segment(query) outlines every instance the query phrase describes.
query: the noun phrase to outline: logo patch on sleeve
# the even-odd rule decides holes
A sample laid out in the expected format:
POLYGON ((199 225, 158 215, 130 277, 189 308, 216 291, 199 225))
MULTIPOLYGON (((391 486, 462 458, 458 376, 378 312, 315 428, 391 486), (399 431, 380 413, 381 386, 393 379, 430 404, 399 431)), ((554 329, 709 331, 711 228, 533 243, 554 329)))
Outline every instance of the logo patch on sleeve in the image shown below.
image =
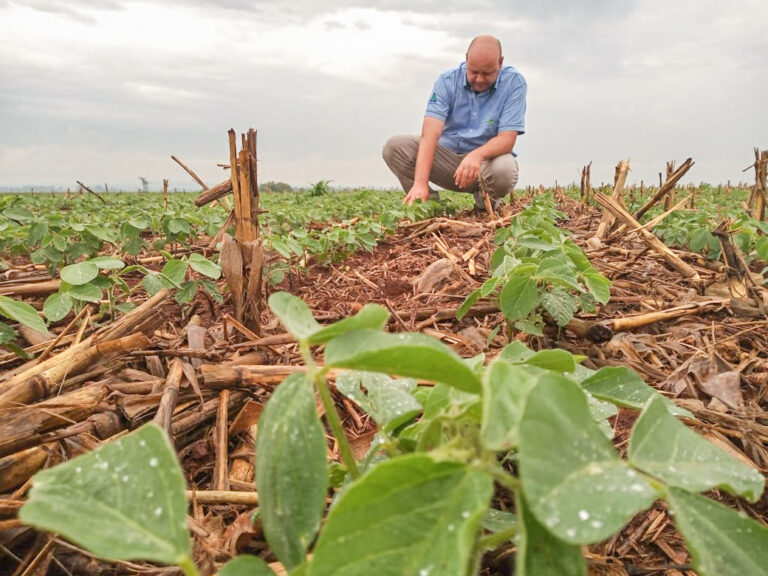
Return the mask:
POLYGON ((434 103, 437 102, 437 97, 435 92, 433 92, 429 100, 430 103, 434 103))

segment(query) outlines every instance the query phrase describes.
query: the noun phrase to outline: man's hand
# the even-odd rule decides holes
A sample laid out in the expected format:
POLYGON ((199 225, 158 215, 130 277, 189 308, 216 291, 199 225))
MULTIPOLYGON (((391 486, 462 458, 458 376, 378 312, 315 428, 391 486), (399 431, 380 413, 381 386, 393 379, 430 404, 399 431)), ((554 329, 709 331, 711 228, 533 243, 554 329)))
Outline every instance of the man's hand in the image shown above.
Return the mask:
POLYGON ((414 184, 404 198, 402 203, 411 206, 418 199, 422 201, 427 201, 429 194, 429 189, 428 185, 414 184))
POLYGON ((475 151, 467 154, 462 160, 454 174, 454 181, 459 188, 465 188, 473 183, 478 179, 481 165, 483 161, 482 155, 475 151))

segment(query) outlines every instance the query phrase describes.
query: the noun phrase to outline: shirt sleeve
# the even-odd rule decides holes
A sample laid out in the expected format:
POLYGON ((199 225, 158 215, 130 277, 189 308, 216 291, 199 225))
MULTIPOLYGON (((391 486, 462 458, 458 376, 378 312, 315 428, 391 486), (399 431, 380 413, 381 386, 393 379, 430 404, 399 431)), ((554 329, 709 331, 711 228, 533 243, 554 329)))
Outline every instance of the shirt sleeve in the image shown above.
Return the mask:
POLYGON ((434 84, 434 88, 428 101, 425 116, 432 117, 444 121, 448 118, 452 108, 453 96, 453 92, 447 78, 442 74, 434 84))
POLYGON ((525 130, 526 97, 527 93, 527 83, 520 75, 516 80, 516 84, 512 87, 503 106, 498 131, 516 131, 520 134, 524 134, 525 130))

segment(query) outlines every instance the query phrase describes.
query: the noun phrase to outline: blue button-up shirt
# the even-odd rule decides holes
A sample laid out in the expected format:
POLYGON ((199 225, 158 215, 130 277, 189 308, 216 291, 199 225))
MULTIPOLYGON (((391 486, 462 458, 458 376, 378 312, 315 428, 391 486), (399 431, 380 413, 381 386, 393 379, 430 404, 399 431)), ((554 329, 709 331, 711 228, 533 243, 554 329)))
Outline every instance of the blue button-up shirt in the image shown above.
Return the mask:
POLYGON ((476 93, 467 81, 465 62, 460 65, 443 73, 436 82, 424 115, 444 121, 444 129, 438 143, 458 154, 465 154, 486 143, 501 131, 516 131, 522 135, 525 131, 525 121, 527 84, 522 75, 511 66, 503 66, 493 87, 481 93, 476 93))

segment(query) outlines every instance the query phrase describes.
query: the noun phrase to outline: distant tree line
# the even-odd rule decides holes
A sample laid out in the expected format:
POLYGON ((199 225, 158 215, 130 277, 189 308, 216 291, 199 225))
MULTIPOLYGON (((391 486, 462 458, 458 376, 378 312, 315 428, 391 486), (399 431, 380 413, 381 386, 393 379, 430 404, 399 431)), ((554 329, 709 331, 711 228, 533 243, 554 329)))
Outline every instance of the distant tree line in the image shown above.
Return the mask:
POLYGON ((269 181, 261 184, 259 186, 260 191, 267 192, 293 192, 293 188, 288 184, 284 182, 269 181))

